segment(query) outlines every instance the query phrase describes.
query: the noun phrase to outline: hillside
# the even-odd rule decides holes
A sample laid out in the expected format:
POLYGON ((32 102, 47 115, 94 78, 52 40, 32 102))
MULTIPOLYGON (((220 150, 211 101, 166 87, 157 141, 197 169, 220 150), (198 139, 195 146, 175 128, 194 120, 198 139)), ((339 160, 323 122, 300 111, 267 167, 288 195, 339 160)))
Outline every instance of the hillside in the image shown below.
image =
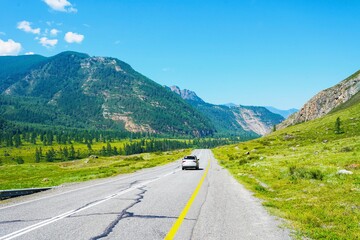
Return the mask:
POLYGON ((185 89, 181 90, 178 86, 173 86, 169 88, 179 95, 199 111, 209 118, 219 134, 231 134, 245 136, 249 139, 265 134, 271 131, 274 126, 285 119, 281 116, 271 112, 263 107, 250 106, 232 105, 227 106, 223 105, 216 105, 205 102, 193 92, 185 89))
POLYGON ((358 225, 360 220, 360 200, 359 196, 360 190, 360 102, 354 103, 349 106, 344 106, 339 110, 317 119, 285 128, 277 131, 259 139, 235 145, 220 147, 214 150, 215 155, 222 165, 230 171, 235 178, 255 193, 256 197, 263 199, 263 205, 267 207, 270 212, 289 221, 287 225, 295 230, 299 239, 360 239, 360 230, 358 225), (341 131, 336 130, 335 124, 339 117, 341 131), (339 174, 344 172, 349 174, 339 174))
POLYGON ((284 128, 288 126, 316 119, 325 115, 331 112, 338 107, 344 104, 360 91, 360 70, 338 84, 330 88, 324 90, 320 92, 313 97, 296 113, 292 115, 278 126, 279 129, 284 128))
POLYGON ((161 134, 204 136, 212 135, 215 130, 209 120, 193 108, 177 95, 166 89, 132 69, 131 66, 117 59, 108 57, 91 57, 86 54, 74 52, 64 52, 55 56, 46 58, 39 55, 10 57, 0 57, 1 68, 0 83, 0 115, 5 119, 16 122, 49 125, 58 125, 69 127, 96 129, 111 129, 161 134))

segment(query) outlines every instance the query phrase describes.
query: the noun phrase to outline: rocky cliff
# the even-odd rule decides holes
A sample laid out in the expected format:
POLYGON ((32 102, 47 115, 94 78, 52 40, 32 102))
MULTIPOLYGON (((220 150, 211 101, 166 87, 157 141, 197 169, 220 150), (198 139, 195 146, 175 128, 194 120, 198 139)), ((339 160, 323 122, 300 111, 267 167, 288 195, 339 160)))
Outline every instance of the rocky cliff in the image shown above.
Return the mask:
POLYGON ((185 100, 189 100, 198 102, 202 102, 202 103, 204 102, 200 97, 199 98, 195 92, 185 89, 181 89, 177 86, 171 86, 169 87, 171 91, 179 95, 185 100))
POLYGON ((278 126, 279 129, 284 128, 288 126, 308 121, 319 118, 327 114, 339 106, 345 103, 351 99, 355 95, 360 91, 360 71, 357 72, 333 87, 326 89, 322 91, 317 94, 312 98, 296 113, 292 115, 278 126))
POLYGON ((273 113, 264 107, 252 106, 245 106, 232 104, 227 106, 223 105, 216 105, 204 102, 195 92, 186 89, 182 90, 178 86, 173 86, 169 88, 179 95, 209 119, 215 127, 218 133, 226 135, 226 134, 246 136, 246 138, 253 138, 270 132, 274 126, 284 120, 284 118, 278 114, 273 113))

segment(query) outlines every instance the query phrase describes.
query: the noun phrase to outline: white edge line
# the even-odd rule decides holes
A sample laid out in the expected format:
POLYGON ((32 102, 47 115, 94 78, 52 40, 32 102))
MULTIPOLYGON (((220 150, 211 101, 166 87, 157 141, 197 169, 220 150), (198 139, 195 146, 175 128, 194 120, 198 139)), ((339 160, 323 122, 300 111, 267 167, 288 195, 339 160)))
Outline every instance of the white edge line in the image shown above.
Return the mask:
MULTIPOLYGON (((124 176, 120 178, 118 178, 114 180, 109 181, 96 184, 87 186, 85 187, 75 189, 64 192, 58 194, 47 196, 40 198, 35 199, 10 205, 2 207, 0 207, 0 211, 1 210, 22 205, 33 202, 41 200, 58 196, 69 193, 85 189, 101 185, 107 184, 121 180, 122 180, 129 177, 137 177, 135 176, 127 175, 129 176, 124 176)), ((145 174, 150 172, 141 173, 143 172, 138 172, 140 175, 145 174)), ((158 166, 160 167, 164 167, 168 165, 162 165, 164 166, 158 166)), ((60 187, 58 186, 53 188, 55 188, 55 189, 60 187)), ((177 161, 179 161, 180 160, 176 160, 174 163, 177 161)), ((160 169, 155 169, 158 170, 160 169)), ((1 240, 1 237, 0 239, 1 240)))
POLYGON ((171 172, 152 180, 147 181, 133 186, 120 192, 116 194, 113 194, 100 201, 96 202, 85 207, 77 210, 72 210, 54 217, 48 220, 43 221, 38 223, 19 230, 1 237, 0 236, 0 240, 9 240, 23 235, 27 233, 60 220, 72 215, 100 204, 114 198, 139 188, 145 186, 150 183, 154 182, 172 174, 173 174, 181 170, 176 170, 171 172))

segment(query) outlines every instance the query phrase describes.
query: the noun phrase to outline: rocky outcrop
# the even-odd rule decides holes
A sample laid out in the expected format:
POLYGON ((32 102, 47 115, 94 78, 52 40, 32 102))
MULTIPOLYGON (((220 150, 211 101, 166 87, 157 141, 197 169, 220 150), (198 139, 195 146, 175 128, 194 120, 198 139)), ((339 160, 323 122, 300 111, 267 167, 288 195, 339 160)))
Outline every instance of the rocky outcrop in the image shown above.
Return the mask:
POLYGON ((237 107, 231 107, 232 111, 236 117, 236 121, 242 126, 244 130, 248 131, 252 131, 260 135, 265 135, 265 134, 270 132, 273 126, 263 119, 262 118, 261 113, 260 115, 256 108, 251 109, 250 107, 239 106, 237 107))
POLYGON ((178 86, 173 86, 169 87, 171 91, 179 95, 185 100, 189 100, 197 102, 202 102, 202 103, 204 102, 200 97, 199 98, 195 92, 185 89, 181 90, 178 86))
POLYGON ((343 104, 349 100, 356 94, 360 91, 360 70, 354 74, 333 87, 327 89, 320 92, 312 98, 301 108, 299 112, 295 113, 282 123, 278 125, 278 129, 284 128, 288 126, 316 119, 321 117, 327 114, 340 105, 343 104))

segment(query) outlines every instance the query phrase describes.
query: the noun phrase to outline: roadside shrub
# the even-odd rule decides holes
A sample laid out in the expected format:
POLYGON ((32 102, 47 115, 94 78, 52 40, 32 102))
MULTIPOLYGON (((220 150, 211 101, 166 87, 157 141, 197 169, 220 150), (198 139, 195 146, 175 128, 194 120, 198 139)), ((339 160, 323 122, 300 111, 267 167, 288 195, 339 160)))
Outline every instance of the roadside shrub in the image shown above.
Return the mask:
POLYGON ((249 161, 254 160, 259 160, 260 158, 261 157, 257 156, 252 155, 254 156, 249 156, 248 159, 249 161))
POLYGON ((340 149, 340 152, 351 152, 352 150, 352 148, 350 147, 344 147, 340 149))
POLYGON ((15 163, 16 162, 19 164, 24 164, 24 161, 22 157, 16 157, 15 159, 15 163))
POLYGON ((262 140, 258 142, 264 146, 270 146, 271 145, 270 141, 266 140, 262 140))
POLYGON ((289 170, 291 178, 295 180, 298 179, 308 179, 323 180, 324 176, 324 174, 318 169, 308 169, 301 167, 299 168, 295 166, 291 166, 290 168, 289 166, 289 170))
POLYGON ((240 160, 239 161, 239 165, 243 165, 248 163, 249 161, 246 159, 242 159, 240 160))
POLYGON ((256 191, 261 192, 265 192, 268 190, 266 188, 260 185, 256 185, 255 188, 256 191))
POLYGON ((141 156, 135 156, 133 157, 127 158, 124 160, 129 161, 142 161, 145 159, 141 156))

